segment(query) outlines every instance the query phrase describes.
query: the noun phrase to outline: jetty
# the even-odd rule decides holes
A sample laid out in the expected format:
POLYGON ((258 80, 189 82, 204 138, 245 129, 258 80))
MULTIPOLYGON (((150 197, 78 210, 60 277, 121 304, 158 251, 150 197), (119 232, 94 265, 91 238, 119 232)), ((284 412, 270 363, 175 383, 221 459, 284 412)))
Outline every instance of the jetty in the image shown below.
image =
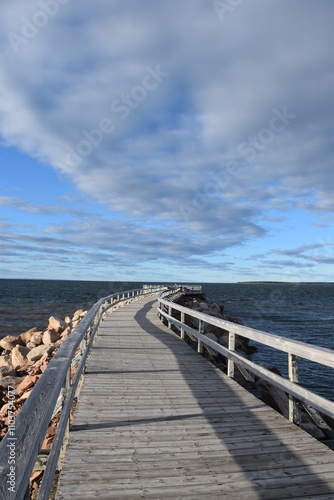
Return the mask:
POLYGON ((263 332, 190 309, 176 303, 182 295, 199 295, 203 290, 193 285, 174 287, 147 285, 141 289, 120 292, 99 300, 60 347, 17 416, 15 424, 0 444, 0 498, 4 500, 23 500, 28 498, 29 479, 33 470, 44 470, 37 500, 74 500, 111 499, 120 500, 199 499, 266 500, 303 499, 334 500, 334 452, 330 447, 333 443, 329 426, 327 443, 316 440, 299 427, 299 412, 301 404, 324 422, 320 415, 334 418, 334 403, 298 385, 298 357, 303 358, 334 368, 334 351, 263 332), (255 363, 235 350, 238 336, 264 344, 286 353, 290 377, 285 378, 255 363), (256 376, 289 393, 289 419, 285 418, 235 381, 237 369, 251 380, 256 376), (58 413, 60 417, 52 448, 47 453, 41 447, 51 419, 58 413), (225 347, 205 336, 205 325, 212 325, 228 332, 228 345, 225 347), (226 374, 201 354, 216 352, 226 359, 226 374), (197 320, 198 328, 189 325, 189 317, 197 320))

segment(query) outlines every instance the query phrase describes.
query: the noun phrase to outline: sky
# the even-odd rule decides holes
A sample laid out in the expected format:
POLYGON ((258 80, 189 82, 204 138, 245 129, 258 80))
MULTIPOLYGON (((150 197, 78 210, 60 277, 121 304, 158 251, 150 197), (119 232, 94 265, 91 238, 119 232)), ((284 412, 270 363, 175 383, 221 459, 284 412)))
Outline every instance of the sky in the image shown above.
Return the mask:
POLYGON ((0 278, 67 279, 71 280, 228 282, 262 280, 285 281, 334 281, 334 177, 333 173, 334 77, 334 2, 330 0, 132 0, 17 0, 1 4, 0 37, 0 161, 1 165, 0 202, 1 257, 0 278))

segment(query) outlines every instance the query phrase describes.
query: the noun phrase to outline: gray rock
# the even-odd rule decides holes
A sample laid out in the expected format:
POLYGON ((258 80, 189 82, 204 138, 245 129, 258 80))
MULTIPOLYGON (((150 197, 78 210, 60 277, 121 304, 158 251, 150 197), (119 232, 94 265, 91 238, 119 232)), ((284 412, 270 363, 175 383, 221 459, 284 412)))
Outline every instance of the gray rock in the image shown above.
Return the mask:
POLYGON ((32 349, 27 356, 27 358, 30 362, 34 362, 39 360, 45 353, 50 354, 52 353, 54 349, 54 345, 45 345, 43 344, 32 349))
POLYGON ((206 337, 216 342, 218 342, 218 338, 217 337, 214 333, 210 332, 209 331, 206 335, 206 337))

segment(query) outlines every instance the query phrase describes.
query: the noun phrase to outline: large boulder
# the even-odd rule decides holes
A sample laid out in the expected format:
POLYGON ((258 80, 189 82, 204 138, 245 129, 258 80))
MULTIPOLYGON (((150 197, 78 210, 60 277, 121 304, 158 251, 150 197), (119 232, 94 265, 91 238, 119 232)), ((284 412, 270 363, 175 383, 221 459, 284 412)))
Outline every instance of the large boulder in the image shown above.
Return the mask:
POLYGON ((60 336, 60 333, 54 330, 48 330, 44 332, 43 337, 43 344, 45 345, 49 345, 54 343, 59 340, 60 336))
POLYGON ((44 345, 44 344, 31 349, 27 356, 27 359, 32 363, 39 360, 46 352, 48 355, 52 353, 55 348, 55 346, 51 344, 52 345, 44 345))
POLYGON ((27 356, 30 351, 30 349, 24 346, 20 346, 18 345, 13 348, 11 357, 11 361, 13 366, 16 370, 19 368, 25 367, 29 362, 27 358, 27 356))
POLYGON ((0 346, 4 349, 7 350, 11 350, 17 345, 21 345, 22 343, 20 337, 11 336, 7 336, 3 338, 2 338, 0 342, 0 346))
POLYGON ((56 317, 52 316, 49 319, 48 331, 49 330, 53 330, 58 333, 60 333, 67 328, 68 324, 64 321, 56 317))

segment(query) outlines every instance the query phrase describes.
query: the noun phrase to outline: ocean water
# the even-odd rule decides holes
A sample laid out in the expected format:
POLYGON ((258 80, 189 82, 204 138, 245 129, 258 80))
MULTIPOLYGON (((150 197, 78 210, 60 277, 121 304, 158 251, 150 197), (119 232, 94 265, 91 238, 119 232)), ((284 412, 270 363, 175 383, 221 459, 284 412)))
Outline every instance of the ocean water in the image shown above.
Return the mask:
MULTIPOLYGON (((334 284, 320 283, 311 284, 305 283, 242 283, 236 284, 203 284, 208 300, 224 304, 226 312, 241 319, 245 325, 259 330, 334 350, 334 284)), ((300 383, 318 394, 334 401, 334 369, 327 367, 299 358, 299 373, 300 383)), ((264 345, 252 343, 258 347, 258 352, 251 356, 254 362, 271 367, 277 367, 283 375, 287 377, 288 367, 287 355, 264 345)))
MULTIPOLYGON (((261 330, 334 350, 334 284, 278 283, 246 283, 222 284, 201 283, 208 300, 224 305, 225 312, 241 319, 245 325, 261 330)), ((144 283, 134 282, 59 281, 53 280, 14 280, 2 279, 0 283, 0 337, 7 335, 17 335, 35 326, 42 330, 46 329, 50 315, 62 317, 71 316, 78 308, 88 309, 100 298, 119 291, 141 288, 144 283)), ((334 370, 300 359, 300 381, 302 385, 334 401, 334 370)), ((257 343, 258 351, 251 357, 254 362, 277 368, 287 376, 287 355, 257 343)))

